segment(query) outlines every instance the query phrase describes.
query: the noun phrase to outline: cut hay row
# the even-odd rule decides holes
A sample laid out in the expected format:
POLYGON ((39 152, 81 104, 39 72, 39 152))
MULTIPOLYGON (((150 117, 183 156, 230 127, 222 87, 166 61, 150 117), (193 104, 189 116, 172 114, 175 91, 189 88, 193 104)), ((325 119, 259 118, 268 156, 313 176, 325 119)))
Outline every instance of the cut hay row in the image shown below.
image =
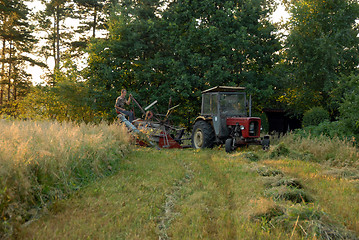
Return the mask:
POLYGON ((264 192, 265 197, 254 201, 254 210, 250 217, 254 221, 260 221, 269 228, 274 228, 277 226, 282 226, 288 231, 292 232, 292 238, 296 233, 296 237, 308 239, 322 239, 326 240, 339 239, 357 239, 356 234, 337 223, 315 203, 315 199, 311 195, 307 193, 303 184, 298 179, 285 176, 280 170, 275 169, 264 166, 255 167, 255 171, 264 178, 264 184, 266 188, 264 192))
POLYGON ((163 210, 162 215, 158 217, 160 220, 158 225, 159 233, 159 239, 161 240, 165 240, 170 239, 167 232, 171 224, 171 222, 175 220, 175 217, 180 213, 176 213, 174 208, 177 203, 178 205, 178 200, 180 192, 183 187, 183 185, 188 184, 188 182, 192 179, 193 175, 193 171, 192 170, 188 164, 182 163, 182 165, 185 170, 185 174, 183 178, 176 181, 172 188, 171 189, 170 193, 166 195, 166 199, 164 204, 163 206, 163 210))

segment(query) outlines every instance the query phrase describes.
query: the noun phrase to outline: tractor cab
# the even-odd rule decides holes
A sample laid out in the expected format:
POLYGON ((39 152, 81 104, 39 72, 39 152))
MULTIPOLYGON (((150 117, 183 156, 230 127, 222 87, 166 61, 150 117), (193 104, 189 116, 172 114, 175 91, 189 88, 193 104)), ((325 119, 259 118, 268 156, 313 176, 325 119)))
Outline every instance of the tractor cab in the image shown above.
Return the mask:
MULTIPOLYGON (((202 92, 202 100, 201 115, 196 118, 192 134, 192 144, 194 148, 210 148, 217 144, 225 144, 227 152, 233 151, 237 146, 252 144, 263 144, 260 138, 261 119, 256 117, 251 117, 251 97, 248 102, 246 98, 245 88, 241 87, 236 87, 218 86, 202 92)), ((266 137, 264 143, 267 148, 269 145, 269 137, 266 137)))

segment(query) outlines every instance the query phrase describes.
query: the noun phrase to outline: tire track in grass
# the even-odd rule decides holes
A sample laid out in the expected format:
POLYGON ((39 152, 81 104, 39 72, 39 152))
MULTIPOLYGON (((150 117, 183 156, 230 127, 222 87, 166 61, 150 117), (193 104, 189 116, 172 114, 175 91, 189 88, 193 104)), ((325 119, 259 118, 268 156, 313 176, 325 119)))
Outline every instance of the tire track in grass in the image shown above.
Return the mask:
POLYGON ((195 157, 184 160, 191 163, 191 167, 195 173, 192 181, 182 187, 180 198, 175 208, 179 213, 168 231, 174 239, 235 239, 237 234, 235 214, 232 213, 238 208, 234 198, 233 186, 231 184, 231 170, 227 163, 222 161, 217 153, 209 150, 207 151, 193 152, 195 157))
MULTIPOLYGON (((218 192, 222 194, 221 195, 225 197, 225 204, 227 209, 231 212, 235 209, 236 209, 236 205, 233 199, 233 193, 229 178, 227 174, 221 169, 220 168, 220 164, 215 162, 212 155, 211 157, 207 163, 213 175, 212 176, 212 180, 217 183, 218 188, 217 186, 218 192)), ((232 214, 230 214, 229 218, 230 218, 228 223, 229 225, 228 229, 229 231, 228 235, 229 239, 234 239, 236 235, 236 226, 235 228, 234 220, 232 214)), ((213 230, 210 224, 209 226, 209 230, 213 232, 213 230)))
POLYGON ((193 172, 190 167, 189 164, 182 162, 182 166, 184 167, 185 171, 185 176, 174 183, 170 193, 166 195, 166 199, 164 204, 163 207, 163 213, 159 218, 159 222, 158 226, 159 232, 159 239, 161 240, 165 240, 170 239, 167 232, 171 224, 171 223, 176 217, 180 213, 176 213, 174 210, 175 205, 177 204, 179 195, 181 190, 184 186, 185 185, 189 183, 193 177, 193 172))

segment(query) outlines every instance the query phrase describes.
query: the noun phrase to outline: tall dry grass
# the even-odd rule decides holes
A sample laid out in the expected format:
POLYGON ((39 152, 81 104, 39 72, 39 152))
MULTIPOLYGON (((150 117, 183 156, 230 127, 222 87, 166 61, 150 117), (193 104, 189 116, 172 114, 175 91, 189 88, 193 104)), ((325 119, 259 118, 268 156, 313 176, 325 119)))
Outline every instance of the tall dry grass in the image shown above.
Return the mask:
POLYGON ((359 153, 358 148, 354 145, 352 141, 341 140, 339 137, 331 138, 324 136, 315 137, 310 135, 305 137, 294 134, 289 134, 279 139, 280 142, 287 146, 292 150, 302 153, 300 157, 303 158, 310 158, 313 160, 320 162, 327 163, 333 166, 350 167, 359 167, 359 153))
POLYGON ((16 233, 16 228, 36 215, 37 211, 53 200, 65 197, 74 190, 79 188, 99 177, 110 174, 115 171, 121 159, 129 150, 130 139, 124 128, 118 125, 109 125, 105 123, 97 125, 50 122, 17 121, 0 120, 1 133, 0 140, 0 238, 16 233))

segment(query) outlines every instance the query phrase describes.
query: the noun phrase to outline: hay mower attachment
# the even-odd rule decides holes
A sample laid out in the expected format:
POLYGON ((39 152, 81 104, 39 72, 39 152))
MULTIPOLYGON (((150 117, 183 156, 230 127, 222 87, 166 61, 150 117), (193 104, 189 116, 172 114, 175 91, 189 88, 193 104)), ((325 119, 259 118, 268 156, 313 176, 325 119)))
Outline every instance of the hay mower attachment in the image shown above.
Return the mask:
POLYGON ((148 110, 156 104, 157 104, 157 100, 153 102, 144 109, 133 96, 131 98, 139 108, 143 114, 144 118, 142 119, 137 119, 130 123, 122 113, 118 115, 119 118, 125 125, 134 136, 136 140, 136 144, 143 146, 155 146, 161 148, 180 148, 191 147, 189 146, 184 146, 183 143, 184 140, 190 140, 190 138, 184 138, 184 129, 170 124, 169 118, 174 109, 180 105, 178 105, 171 107, 170 106, 171 99, 169 102, 169 107, 166 114, 155 114, 151 111, 148 110))

